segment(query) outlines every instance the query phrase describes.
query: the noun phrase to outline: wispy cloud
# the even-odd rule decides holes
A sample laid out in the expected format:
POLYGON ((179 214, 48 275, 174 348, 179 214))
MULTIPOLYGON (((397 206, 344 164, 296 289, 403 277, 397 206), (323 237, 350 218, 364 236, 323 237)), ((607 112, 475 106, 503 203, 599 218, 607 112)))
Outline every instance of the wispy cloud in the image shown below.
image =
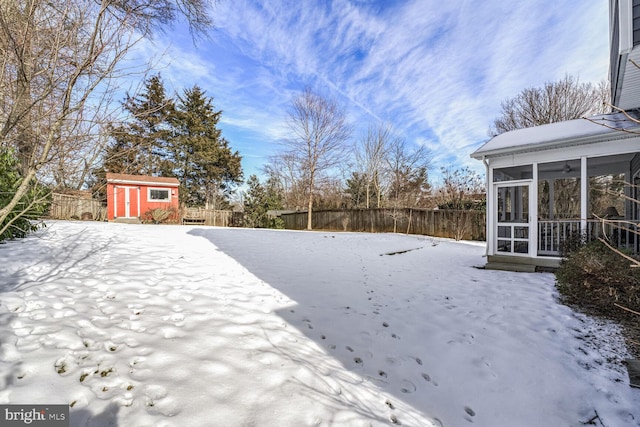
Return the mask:
POLYGON ((215 14, 216 27, 209 42, 193 47, 188 35, 171 35, 162 41, 173 43, 163 75, 177 88, 187 87, 197 83, 215 97, 216 106, 224 110, 222 126, 234 147, 247 157, 247 173, 254 173, 279 139, 287 136, 283 124, 289 102, 304 86, 309 85, 336 99, 346 107, 357 129, 364 130, 371 122, 382 121, 392 123, 396 131, 409 141, 429 147, 433 154, 434 170, 445 164, 470 165, 480 171, 482 166, 468 155, 487 139, 488 128, 500 110, 500 102, 524 89, 571 74, 585 81, 599 81, 607 76, 608 13, 606 2, 591 0, 576 5, 575 0, 540 0, 528 2, 506 2, 502 0, 444 2, 433 0, 344 0, 303 2, 296 0, 275 0, 268 2, 253 0, 235 0, 216 3, 215 14))

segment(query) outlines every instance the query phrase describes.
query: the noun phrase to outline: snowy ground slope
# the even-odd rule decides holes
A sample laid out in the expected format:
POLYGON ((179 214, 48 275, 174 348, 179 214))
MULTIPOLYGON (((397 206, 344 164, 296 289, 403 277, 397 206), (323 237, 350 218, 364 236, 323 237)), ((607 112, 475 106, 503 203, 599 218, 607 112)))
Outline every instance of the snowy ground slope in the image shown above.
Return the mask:
POLYGON ((27 239, 0 245, 0 403, 70 403, 73 426, 231 426, 368 425, 463 426, 578 426, 588 422, 608 426, 640 426, 640 390, 630 388, 619 358, 626 356, 615 326, 597 323, 556 303, 552 275, 483 271, 472 267, 483 263, 481 246, 402 235, 306 232, 53 221, 47 229, 27 239), (597 336, 610 336, 608 346, 594 347, 597 336))

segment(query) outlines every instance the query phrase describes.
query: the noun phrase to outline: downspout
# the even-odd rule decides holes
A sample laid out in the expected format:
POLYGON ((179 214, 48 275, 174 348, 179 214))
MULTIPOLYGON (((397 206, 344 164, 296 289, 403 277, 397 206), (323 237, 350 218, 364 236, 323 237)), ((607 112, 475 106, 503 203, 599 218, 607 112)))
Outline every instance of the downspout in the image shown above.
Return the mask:
POLYGON ((489 247, 488 234, 490 223, 489 206, 490 204, 488 199, 489 197, 489 185, 490 187, 489 178, 489 164, 487 159, 485 155, 483 155, 482 160, 486 170, 485 174, 486 178, 485 187, 485 192, 487 199, 485 203, 485 207, 486 211, 485 214, 485 218, 486 235, 485 237, 487 241, 485 247, 485 257, 488 257, 489 247))

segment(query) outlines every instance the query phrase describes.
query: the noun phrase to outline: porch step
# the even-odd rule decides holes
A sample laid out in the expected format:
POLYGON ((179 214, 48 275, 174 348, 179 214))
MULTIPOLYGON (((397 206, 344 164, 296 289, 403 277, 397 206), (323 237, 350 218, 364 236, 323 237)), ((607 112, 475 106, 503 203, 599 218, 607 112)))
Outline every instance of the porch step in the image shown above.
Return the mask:
POLYGON ((136 224, 141 224, 141 221, 138 219, 140 218, 117 218, 111 221, 117 223, 136 224))
POLYGON ((491 261, 486 264, 484 268, 487 270, 497 270, 519 272, 532 272, 530 273, 536 272, 536 266, 534 265, 518 263, 496 262, 491 261))

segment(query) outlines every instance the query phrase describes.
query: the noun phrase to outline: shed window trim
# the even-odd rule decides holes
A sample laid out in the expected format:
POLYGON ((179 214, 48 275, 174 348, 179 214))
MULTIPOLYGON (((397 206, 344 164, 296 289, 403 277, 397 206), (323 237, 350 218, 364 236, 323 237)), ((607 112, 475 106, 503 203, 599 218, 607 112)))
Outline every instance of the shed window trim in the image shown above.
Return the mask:
POLYGON ((148 201, 159 202, 171 202, 171 190, 168 188, 148 187, 148 201))

